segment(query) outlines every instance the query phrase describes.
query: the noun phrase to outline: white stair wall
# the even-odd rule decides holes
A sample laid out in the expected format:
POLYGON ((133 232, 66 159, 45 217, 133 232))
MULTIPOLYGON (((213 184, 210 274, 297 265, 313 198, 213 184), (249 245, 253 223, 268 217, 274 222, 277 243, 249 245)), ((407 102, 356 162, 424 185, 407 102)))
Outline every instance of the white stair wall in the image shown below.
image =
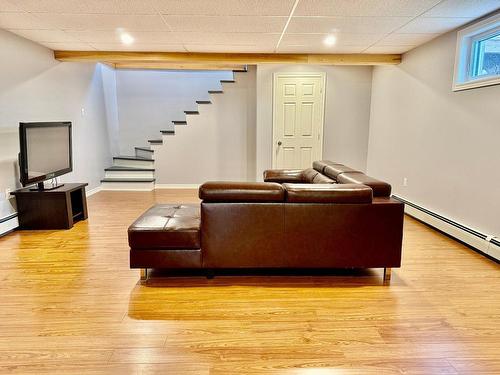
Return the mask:
MULTIPOLYGON (((175 125, 175 135, 163 135, 163 145, 154 146, 155 154, 156 183, 160 185, 191 184, 199 184, 209 180, 233 180, 242 181, 255 179, 255 167, 254 163, 255 143, 255 120, 254 116, 255 108, 255 69, 250 67, 248 72, 234 73, 235 83, 223 83, 222 88, 224 93, 210 95, 211 104, 204 104, 198 105, 199 115, 186 115, 187 125, 175 125)), ((214 86, 214 91, 221 88, 214 86)))

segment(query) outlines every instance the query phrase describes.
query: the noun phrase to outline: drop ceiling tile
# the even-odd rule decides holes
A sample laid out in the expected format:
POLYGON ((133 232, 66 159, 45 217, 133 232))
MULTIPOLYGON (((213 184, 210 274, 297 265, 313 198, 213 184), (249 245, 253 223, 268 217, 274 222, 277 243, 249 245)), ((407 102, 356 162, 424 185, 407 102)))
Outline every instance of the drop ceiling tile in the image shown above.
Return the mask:
POLYGON ((275 50, 273 45, 264 46, 260 45, 259 46, 255 45, 231 45, 223 44, 225 45, 203 44, 197 45, 193 44, 184 45, 189 52, 203 52, 226 53, 271 53, 275 50))
POLYGON ((383 45, 387 46, 391 45, 395 46, 402 45, 417 45, 422 44, 436 37, 441 34, 434 33, 414 34, 394 33, 386 36, 377 43, 379 45, 383 45))
POLYGON ((0 0, 0 12, 19 12, 23 10, 13 2, 8 0, 0 0))
MULTIPOLYGON (((369 45, 374 43, 381 39, 386 34, 368 34, 336 33, 335 35, 337 40, 335 45, 364 46, 369 45)), ((282 39, 281 44, 288 45, 313 45, 322 46, 324 40, 329 34, 290 34, 286 33, 282 39)))
POLYGON ((17 13, 16 11, 11 13, 0 13, 0 28, 7 29, 37 29, 41 30, 54 29, 54 28, 33 16, 27 13, 23 12, 17 13))
POLYGON ((169 31, 161 17, 157 15, 111 15, 89 14, 64 14, 42 13, 32 13, 38 18, 46 24, 50 24, 56 28, 66 30, 114 30, 120 28, 130 31, 169 31))
POLYGON ((66 13, 79 14, 157 14, 150 1, 138 0, 54 0, 15 0, 16 4, 24 10, 30 12, 66 13))
POLYGON ((237 45, 254 45, 262 43, 274 45, 277 43, 281 34, 279 33, 211 33, 187 32, 183 34, 182 39, 184 43, 193 45, 208 44, 215 44, 222 45, 220 44, 237 45))
POLYGON ((358 0, 354 1, 344 0, 304 0, 299 2, 294 15, 299 16, 393 16, 416 16, 429 9, 441 0, 386 0, 382 1, 366 0, 358 0))
POLYGON ((443 33, 447 32, 467 23, 473 19, 469 18, 448 18, 434 17, 430 18, 426 17, 418 17, 403 27, 397 30, 397 33, 443 33))
MULTIPOLYGON (((182 44, 182 34, 166 31, 130 31, 128 32, 135 40, 135 45, 143 43, 153 44, 157 43, 176 44, 182 44)), ((115 30, 106 30, 98 31, 84 30, 82 31, 66 31, 67 34, 81 41, 91 43, 121 43, 120 38, 120 33, 115 30)))
POLYGON ((59 43, 43 42, 39 44, 41 44, 53 50, 75 50, 90 51, 95 50, 93 47, 86 43, 59 43))
POLYGON ((500 0, 445 0, 424 14, 425 17, 454 17, 473 18, 477 18, 495 10, 500 9, 500 0))
POLYGON ((91 46, 96 49, 102 51, 140 51, 163 52, 186 52, 182 45, 178 44, 156 43, 153 44, 145 43, 129 45, 124 45, 120 43, 91 43, 91 46))
POLYGON ((167 23, 172 27, 172 31, 212 32, 214 33, 235 32, 279 33, 281 33, 288 17, 268 17, 246 16, 164 16, 167 23))
POLYGON ((280 53, 306 53, 321 54, 344 53, 361 53, 365 47, 357 46, 339 46, 329 47, 318 45, 320 46, 302 45, 280 45, 277 52, 280 53))
POLYGON ((295 0, 219 0, 215 1, 199 0, 153 0, 153 4, 162 14, 173 15, 212 15, 216 16, 229 15, 246 15, 289 16, 295 0))
POLYGON ((287 29, 287 33, 329 33, 333 32, 350 33, 378 33, 388 33, 399 28, 411 20, 411 17, 293 17, 287 29))
POLYGON ((402 46, 373 46, 363 51, 363 53, 372 54, 397 54, 406 52, 414 48, 416 46, 411 46, 406 45, 402 46))
POLYGON ((64 43, 66 42, 77 43, 82 41, 62 31, 58 30, 31 30, 15 29, 10 31, 25 38, 38 42, 64 43))

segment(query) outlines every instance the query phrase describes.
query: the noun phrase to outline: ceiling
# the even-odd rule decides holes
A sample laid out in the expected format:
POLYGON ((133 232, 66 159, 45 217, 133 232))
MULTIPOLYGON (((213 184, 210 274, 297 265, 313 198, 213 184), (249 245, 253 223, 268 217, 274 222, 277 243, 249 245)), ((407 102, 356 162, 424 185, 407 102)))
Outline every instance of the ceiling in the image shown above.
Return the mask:
POLYGON ((500 0, 0 0, 0 27, 55 50, 110 51, 226 52, 263 53, 399 53, 405 52, 439 35, 469 22, 474 19, 500 8, 500 0), (130 45, 123 45, 120 40, 120 34, 124 30, 136 40, 130 45), (335 35, 336 45, 326 46, 323 42, 328 35, 335 35))

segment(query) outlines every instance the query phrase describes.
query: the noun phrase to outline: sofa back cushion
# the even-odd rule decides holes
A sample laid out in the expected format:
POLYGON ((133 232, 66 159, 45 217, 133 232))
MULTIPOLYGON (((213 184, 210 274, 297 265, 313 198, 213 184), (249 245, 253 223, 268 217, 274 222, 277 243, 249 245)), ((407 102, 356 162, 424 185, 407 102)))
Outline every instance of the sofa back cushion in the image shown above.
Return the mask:
POLYGON ((327 160, 322 160, 318 161, 314 161, 313 164, 313 169, 317 170, 318 172, 323 173, 325 168, 326 167, 330 165, 343 165, 340 163, 334 162, 327 160))
POLYGON ((291 182, 299 183, 303 182, 303 174, 304 170, 300 169, 271 169, 269 170, 265 170, 263 174, 263 178, 265 182, 274 182, 278 183, 291 182))
POLYGON ((331 184, 335 183, 335 181, 326 176, 321 173, 318 173, 314 178, 312 182, 312 183, 317 184, 331 184))
POLYGON ((347 172, 357 172, 359 171, 344 165, 339 164, 335 165, 329 165, 324 168, 323 174, 337 181, 340 174, 347 172))
POLYGON ((312 168, 308 168, 302 171, 302 182, 305 183, 313 183, 314 178, 319 174, 319 172, 312 168))
POLYGON ((283 188, 279 183, 261 182, 215 182, 207 182, 200 186, 199 191, 199 198, 206 202, 284 202, 285 193, 283 188))
POLYGON ((359 184, 296 184, 286 183, 282 185, 286 191, 286 202, 297 203, 337 203, 341 204, 350 203, 372 203, 372 189, 367 186, 359 184))
POLYGON ((373 191, 373 195, 376 197, 389 197, 391 194, 391 185, 387 183, 366 175, 360 172, 347 172, 339 175, 337 178, 338 183, 345 184, 363 184, 371 187, 373 191))

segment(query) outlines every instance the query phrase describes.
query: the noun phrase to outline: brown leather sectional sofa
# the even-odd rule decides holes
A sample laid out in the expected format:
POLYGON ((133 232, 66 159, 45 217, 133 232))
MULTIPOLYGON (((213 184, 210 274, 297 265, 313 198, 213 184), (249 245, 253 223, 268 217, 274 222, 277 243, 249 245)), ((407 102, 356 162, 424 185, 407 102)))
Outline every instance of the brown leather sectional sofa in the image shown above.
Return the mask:
POLYGON ((152 207, 129 227, 130 261, 131 268, 140 268, 142 277, 147 278, 147 268, 182 269, 205 269, 211 273, 218 269, 259 268, 321 269, 330 268, 385 268, 384 280, 390 278, 390 267, 400 267, 403 221, 403 204, 390 198, 391 186, 346 166, 328 161, 317 161, 310 170, 269 170, 264 172, 264 182, 258 183, 236 182, 207 182, 200 187, 199 196, 202 200, 201 205, 159 205, 152 207))

